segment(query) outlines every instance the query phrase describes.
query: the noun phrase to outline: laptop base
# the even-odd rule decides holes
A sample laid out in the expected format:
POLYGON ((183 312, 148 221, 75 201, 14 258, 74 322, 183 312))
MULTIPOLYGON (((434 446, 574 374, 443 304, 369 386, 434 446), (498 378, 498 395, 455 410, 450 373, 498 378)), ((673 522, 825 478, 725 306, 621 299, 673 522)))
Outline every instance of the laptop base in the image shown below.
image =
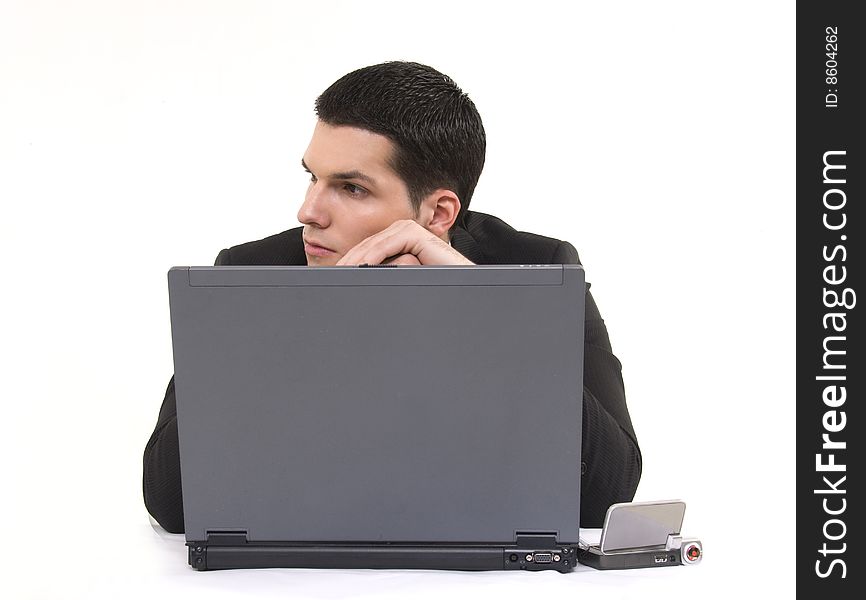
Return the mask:
POLYGON ((577 562, 577 545, 559 545, 553 548, 528 548, 515 545, 459 545, 425 546, 394 544, 370 545, 356 544, 312 545, 273 543, 243 543, 236 546, 203 542, 187 542, 190 566, 197 571, 248 568, 323 568, 352 569, 433 569, 483 571, 488 570, 522 570, 531 571, 554 570, 564 573, 572 571, 577 562))

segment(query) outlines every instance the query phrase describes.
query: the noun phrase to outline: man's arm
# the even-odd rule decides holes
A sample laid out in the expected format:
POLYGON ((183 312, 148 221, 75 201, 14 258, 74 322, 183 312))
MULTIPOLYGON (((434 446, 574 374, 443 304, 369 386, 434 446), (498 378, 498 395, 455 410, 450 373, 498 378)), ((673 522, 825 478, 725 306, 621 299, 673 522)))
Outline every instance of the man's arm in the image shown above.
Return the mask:
MULTIPOLYGON (((641 476, 642 458, 627 408, 620 362, 613 354, 606 327, 591 293, 586 289, 584 364, 583 413, 582 421, 581 510, 580 523, 581 527, 602 527, 607 507, 614 503, 632 501, 641 476)), ((579 264, 577 252, 571 244, 562 242, 550 262, 554 264, 579 264)))
POLYGON ((382 231, 366 238, 348 251, 335 265, 340 266, 347 266, 365 264, 375 265, 382 264, 414 265, 470 265, 475 264, 442 240, 416 222, 409 220, 398 220, 382 231))
MULTIPOLYGON (((180 472, 179 445, 178 439, 174 377, 172 376, 167 387, 164 399, 155 428, 145 448, 143 460, 143 492, 145 505, 148 511, 163 528, 172 533, 184 533, 184 527, 180 472)), ((221 250, 214 265, 228 265, 230 261, 228 250, 221 250)))
POLYGON ((182 533, 184 529, 180 473, 180 467, 174 381, 173 375, 169 382, 156 426, 145 448, 143 471, 143 491, 145 505, 148 511, 163 528, 172 533, 182 533))

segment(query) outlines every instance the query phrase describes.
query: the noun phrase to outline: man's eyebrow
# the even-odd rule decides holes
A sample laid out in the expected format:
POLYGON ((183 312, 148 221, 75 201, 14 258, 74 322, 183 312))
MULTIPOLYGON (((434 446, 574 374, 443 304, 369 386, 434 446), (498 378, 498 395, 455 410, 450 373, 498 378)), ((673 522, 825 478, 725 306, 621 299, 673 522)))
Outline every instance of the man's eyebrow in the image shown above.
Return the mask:
POLYGON ((357 170, 353 170, 351 171, 335 173, 331 174, 330 178, 334 179, 345 180, 355 179, 363 181, 375 186, 375 180, 371 177, 357 170))
MULTIPOLYGON (((376 185, 376 181, 373 178, 358 170, 350 170, 352 171, 341 172, 330 174, 328 178, 340 180, 347 180, 354 179, 366 182, 372 185, 376 185)), ((303 158, 301 160, 301 164, 305 171, 312 173, 303 158)))

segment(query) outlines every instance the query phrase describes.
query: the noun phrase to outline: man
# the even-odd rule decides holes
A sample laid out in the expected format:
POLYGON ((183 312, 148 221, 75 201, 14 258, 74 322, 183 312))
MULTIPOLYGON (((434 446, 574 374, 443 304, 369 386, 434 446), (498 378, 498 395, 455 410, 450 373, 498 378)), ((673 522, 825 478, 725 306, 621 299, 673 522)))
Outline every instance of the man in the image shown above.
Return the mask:
MULTIPOLYGON (((567 242, 516 231, 495 217, 467 210, 484 163, 486 141, 481 119, 473 103, 450 78, 429 67, 415 63, 391 62, 356 70, 335 82, 316 100, 317 124, 301 165, 310 173, 310 184, 297 216, 303 226, 219 252, 216 265, 305 265, 316 266, 372 264, 578 264, 578 252, 567 242)), ((588 290, 586 303, 581 502, 581 527, 600 527, 609 504, 632 500, 641 475, 641 458, 626 404, 619 360, 612 353, 606 327, 588 290)), ((143 485, 146 508, 165 529, 182 533, 183 521, 174 382, 171 378, 154 432, 145 448, 143 485)))

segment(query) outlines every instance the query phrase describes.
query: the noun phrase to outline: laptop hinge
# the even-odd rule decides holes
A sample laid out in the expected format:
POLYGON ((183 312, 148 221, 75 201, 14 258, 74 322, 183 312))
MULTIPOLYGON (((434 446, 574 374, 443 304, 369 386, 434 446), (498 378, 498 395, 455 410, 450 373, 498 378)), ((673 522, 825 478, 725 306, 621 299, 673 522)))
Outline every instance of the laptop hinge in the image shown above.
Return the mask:
POLYGON ((206 533, 206 543, 209 545, 218 545, 234 546, 248 543, 248 532, 245 530, 208 530, 206 533))
POLYGON ((557 538, 558 532, 542 531, 515 531, 515 542, 517 547, 534 548, 553 548, 557 547, 557 538))

